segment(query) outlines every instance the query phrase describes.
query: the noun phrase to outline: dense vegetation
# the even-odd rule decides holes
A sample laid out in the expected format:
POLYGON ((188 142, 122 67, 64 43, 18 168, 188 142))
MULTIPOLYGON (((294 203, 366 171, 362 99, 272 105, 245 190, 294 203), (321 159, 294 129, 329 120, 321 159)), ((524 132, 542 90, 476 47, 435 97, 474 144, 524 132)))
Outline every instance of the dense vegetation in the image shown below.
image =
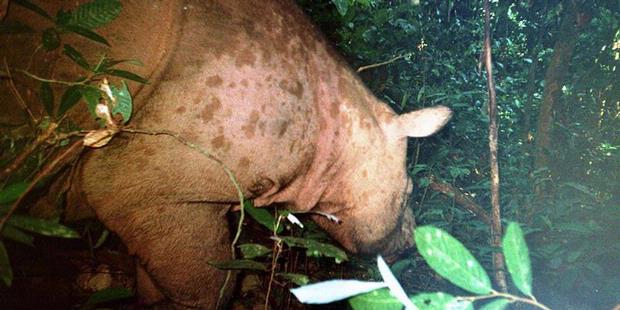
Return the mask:
MULTIPOLYGON (((558 308, 566 308, 570 303, 597 309, 611 308, 617 302, 620 289, 619 245, 620 195, 620 70, 620 3, 612 1, 501 1, 492 4, 492 47, 500 122, 499 148, 502 218, 524 224, 533 256, 539 298, 558 308)), ((409 170, 417 185, 413 194, 418 222, 443 227, 465 242, 490 267, 489 226, 462 207, 473 204, 490 210, 487 93, 484 67, 481 62, 483 32, 482 1, 406 1, 382 1, 349 3, 338 11, 331 2, 306 4, 306 9, 355 68, 403 56, 390 63, 362 71, 362 76, 370 88, 398 112, 438 104, 450 106, 455 112, 449 127, 431 140, 411 141, 409 170)))

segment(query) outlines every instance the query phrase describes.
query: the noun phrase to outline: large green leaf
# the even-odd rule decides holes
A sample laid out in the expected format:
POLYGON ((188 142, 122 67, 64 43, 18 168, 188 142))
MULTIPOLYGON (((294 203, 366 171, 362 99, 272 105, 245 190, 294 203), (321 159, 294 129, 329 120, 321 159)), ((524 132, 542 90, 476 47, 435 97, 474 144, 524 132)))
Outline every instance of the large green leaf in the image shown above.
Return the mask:
POLYGON ((401 310, 403 307, 402 303, 397 300, 396 298, 391 295, 389 289, 383 288, 366 293, 355 296, 349 299, 348 301, 351 307, 355 310, 401 310))
MULTIPOLYGON (((263 208, 258 208, 254 207, 252 202, 247 199, 244 203, 244 209, 247 214, 259 223, 271 231, 274 231, 276 224, 276 220, 274 216, 267 210, 263 208)), ((279 234, 283 231, 282 225, 278 225, 276 233, 279 234)))
POLYGON ((2 235, 4 238, 12 240, 26 245, 33 246, 34 237, 16 228, 11 225, 6 225, 2 231, 2 235))
POLYGON ((131 80, 144 84, 148 84, 148 80, 134 73, 128 71, 115 69, 111 69, 106 71, 105 72, 110 75, 128 79, 131 80))
POLYGON ((70 45, 69 44, 65 44, 64 46, 63 53, 66 55, 77 64, 81 67, 86 70, 90 70, 90 66, 88 62, 83 56, 83 55, 70 45))
POLYGON ((125 82, 121 80, 121 86, 122 87, 118 88, 112 85, 111 87, 112 93, 116 101, 114 106, 112 109, 112 115, 120 114, 123 118, 123 124, 127 123, 131 117, 132 113, 133 104, 131 95, 125 82))
POLYGON ((93 118, 97 118, 96 112, 96 108, 97 104, 99 104, 101 97, 101 92, 98 88, 88 85, 87 85, 80 88, 80 91, 86 102, 89 111, 93 117, 93 118))
POLYGON ((271 253, 271 249, 268 248, 260 244, 241 244, 239 247, 241 251, 243 257, 247 259, 252 259, 252 258, 265 256, 266 254, 271 253))
POLYGON ((532 296, 532 283, 531 264, 529 256, 529 252, 521 229, 517 223, 512 222, 508 224, 502 243, 507 268, 511 275, 512 280, 516 287, 527 296, 532 296))
POLYGON ((338 11, 342 16, 346 15, 347 12, 349 7, 349 0, 332 0, 338 11))
POLYGON ((71 108, 78 103, 82 96, 79 85, 74 85, 65 90, 60 103, 57 113, 57 117, 61 117, 71 108))
POLYGON ((120 1, 116 0, 95 0, 80 5, 75 11, 71 13, 71 17, 68 24, 77 25, 85 28, 92 29, 103 26, 114 20, 121 12, 122 8, 120 1))
POLYGON ((277 273, 278 276, 300 286, 308 284, 310 280, 309 279, 307 275, 294 273, 277 273))
POLYGON ((454 284, 468 291, 478 294, 487 294, 492 291, 491 283, 487 274, 479 263, 465 247, 457 240, 441 229, 430 226, 422 226, 415 229, 415 242, 420 253, 425 259, 428 264, 439 274, 454 284))
POLYGON ((103 290, 95 292, 89 297, 84 306, 84 308, 88 309, 93 307, 99 304, 111 302, 129 298, 133 297, 132 291, 126 288, 108 288, 103 290))
POLYGON ((35 218, 30 216, 14 214, 8 221, 9 224, 24 230, 43 235, 47 236, 69 238, 78 238, 79 234, 72 229, 66 226, 62 225, 50 220, 35 218))
POLYGON ((0 278, 5 285, 10 287, 12 283, 13 277, 12 269, 10 263, 9 257, 3 242, 0 239, 0 278))
POLYGON ((0 191, 0 205, 3 205, 11 203, 18 199, 22 193, 29 187, 29 183, 25 181, 20 181, 22 182, 17 182, 9 185, 0 191))
POLYGON ((318 257, 323 256, 330 257, 334 258, 335 262, 338 263, 348 260, 346 253, 342 250, 335 246, 330 244, 318 242, 318 241, 309 239, 293 237, 282 237, 281 239, 290 247, 299 247, 306 248, 306 255, 311 256, 318 257))
POLYGON ((110 46, 109 42, 104 38, 100 35, 93 31, 87 28, 81 26, 68 24, 70 25, 67 25, 61 26, 65 29, 72 32, 96 42, 109 46, 110 46))
POLYGON ((27 0, 12 0, 11 2, 15 4, 19 5, 32 11, 40 15, 41 16, 46 18, 50 20, 52 19, 50 15, 44 10, 40 7, 33 3, 27 0))

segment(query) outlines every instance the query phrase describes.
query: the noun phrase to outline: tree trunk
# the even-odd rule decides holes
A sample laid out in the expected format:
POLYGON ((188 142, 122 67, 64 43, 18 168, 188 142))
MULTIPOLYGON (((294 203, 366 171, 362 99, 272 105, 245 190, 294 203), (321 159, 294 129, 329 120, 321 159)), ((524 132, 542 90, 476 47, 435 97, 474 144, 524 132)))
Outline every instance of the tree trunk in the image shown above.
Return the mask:
MULTIPOLYGON (((562 89, 580 31, 589 20, 584 18, 579 6, 581 3, 575 0, 566 1, 564 16, 558 32, 556 35, 557 39, 554 46, 554 51, 545 75, 545 85, 543 93, 543 101, 540 108, 536 136, 536 153, 534 163, 534 171, 539 171, 540 169, 547 168, 549 164, 549 152, 552 148, 551 135, 553 120, 554 110, 559 103, 562 93, 562 89)), ((544 190, 541 186, 536 188, 537 197, 541 197, 544 190)))

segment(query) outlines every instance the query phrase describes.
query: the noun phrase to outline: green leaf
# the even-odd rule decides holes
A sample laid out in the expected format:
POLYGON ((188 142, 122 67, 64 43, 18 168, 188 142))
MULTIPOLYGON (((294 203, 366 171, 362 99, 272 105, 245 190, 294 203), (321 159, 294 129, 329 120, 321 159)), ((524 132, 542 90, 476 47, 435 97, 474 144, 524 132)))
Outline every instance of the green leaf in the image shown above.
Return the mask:
POLYGON ((334 258, 335 262, 338 263, 348 260, 348 258, 345 252, 337 247, 333 245, 319 242, 314 240, 302 238, 292 237, 282 237, 281 239, 290 247, 299 247, 306 248, 306 255, 311 256, 317 257, 324 256, 334 258))
POLYGON ((60 45, 60 37, 58 33, 55 28, 46 28, 42 33, 42 44, 44 48, 48 51, 51 51, 57 49, 60 45))
POLYGON ((13 277, 12 269, 11 266, 7 251, 2 241, 0 241, 0 278, 4 284, 8 287, 10 287, 12 283, 13 277))
POLYGON ((439 274, 454 284, 468 291, 478 294, 487 294, 492 291, 491 283, 487 274, 476 259, 472 255, 460 242, 441 229, 430 226, 420 226, 415 231, 415 242, 420 253, 425 259, 429 266, 439 274))
POLYGON ((211 265, 219 269, 228 270, 256 270, 263 271, 267 270, 267 266, 263 263, 247 259, 237 259, 235 260, 221 261, 211 262, 207 262, 211 265))
POLYGON ((131 117, 132 113, 132 99, 127 86, 125 82, 121 80, 121 86, 122 87, 118 88, 112 85, 110 88, 115 99, 115 104, 111 111, 113 116, 119 113, 123 118, 123 124, 127 123, 131 117))
POLYGON ((115 76, 128 79, 131 80, 144 84, 149 84, 148 80, 134 73, 127 71, 123 70, 111 69, 113 70, 108 70, 104 72, 106 73, 115 76))
POLYGON ((481 310, 501 310, 506 309, 509 304, 510 304, 509 300, 503 298, 499 298, 485 304, 478 309, 481 310))
POLYGON ((449 294, 441 292, 437 292, 435 293, 421 293, 414 296, 411 299, 415 306, 422 310, 433 310, 456 309, 469 309, 473 310, 472 302, 461 302, 455 297, 449 294))
POLYGON ((70 45, 66 44, 64 46, 63 53, 66 55, 77 64, 84 69, 90 71, 90 66, 88 62, 83 56, 83 55, 70 45))
POLYGON ((31 246, 34 246, 33 241, 34 241, 34 237, 10 225, 6 225, 2 231, 2 235, 3 237, 14 241, 20 243, 31 246))
POLYGON ((84 306, 84 308, 92 308, 99 304, 117 301, 124 299, 130 298, 134 296, 131 290, 124 288, 108 288, 103 290, 95 292, 89 297, 84 306))
MULTIPOLYGON (((274 216, 270 212, 265 209, 261 208, 254 208, 252 201, 246 200, 244 202, 244 209, 250 217, 251 217, 256 221, 271 231, 274 231, 276 224, 276 220, 274 216)), ((283 231, 282 224, 277 229, 276 233, 279 234, 283 231)))
POLYGON ((511 222, 508 225, 502 242, 507 268, 511 275, 512 280, 516 287, 527 296, 532 296, 532 281, 531 266, 528 249, 521 229, 517 223, 511 222))
POLYGON ((93 247, 95 249, 99 248, 107 239, 110 233, 110 231, 106 229, 104 229, 97 241, 93 247))
POLYGON ((80 5, 75 11, 71 13, 71 18, 68 23, 72 25, 77 25, 85 28, 92 29, 103 26, 117 18, 123 8, 119 0, 95 0, 80 5))
POLYGON ((272 251, 268 248, 260 244, 241 244, 239 247, 241 251, 243 257, 247 259, 250 259, 263 256, 264 256, 272 251))
POLYGON ((27 0, 13 0, 12 3, 19 5, 36 13, 41 16, 46 18, 50 20, 52 20, 51 16, 47 14, 47 12, 40 7, 27 0))
POLYGON ((74 230, 68 227, 50 220, 40 219, 29 216, 14 214, 8 221, 9 224, 21 229, 46 236, 68 238, 78 238, 79 234, 74 230))
POLYGON ((404 307, 397 299, 390 294, 389 289, 383 288, 366 293, 355 296, 349 299, 348 301, 352 309, 357 310, 400 310, 404 307))
POLYGON ((44 107, 46 111, 49 116, 53 116, 54 114, 54 96, 53 91, 49 83, 47 82, 41 82, 39 92, 39 96, 44 107))
POLYGON ((20 181, 22 182, 18 182, 8 185, 4 189, 0 191, 0 205, 3 205, 11 203, 18 199, 23 192, 29 187, 29 183, 25 181, 20 181))
POLYGON ((85 86, 80 88, 80 91, 86 102, 89 111, 93 117, 93 118, 97 118, 96 111, 96 107, 99 103, 102 95, 100 90, 98 88, 88 85, 85 86))
POLYGON ((60 105, 57 112, 57 117, 61 117, 81 99, 82 95, 80 90, 80 86, 74 85, 66 89, 61 99, 60 105))
POLYGON ((307 285, 310 281, 307 275, 300 274, 294 273, 277 273, 278 276, 297 285, 301 286, 303 285, 307 285))
POLYGON ((91 40, 105 45, 110 46, 109 42, 104 38, 100 35, 93 31, 84 27, 75 25, 64 25, 63 28, 67 30, 75 33, 91 40))
POLYGON ((340 15, 342 16, 346 15, 347 12, 349 7, 349 0, 332 0, 332 2, 336 7, 340 15))

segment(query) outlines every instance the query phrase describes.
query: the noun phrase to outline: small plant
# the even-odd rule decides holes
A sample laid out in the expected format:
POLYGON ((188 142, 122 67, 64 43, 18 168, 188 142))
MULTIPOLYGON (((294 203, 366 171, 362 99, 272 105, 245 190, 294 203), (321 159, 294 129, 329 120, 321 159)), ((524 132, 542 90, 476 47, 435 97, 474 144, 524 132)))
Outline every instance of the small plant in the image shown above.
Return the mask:
POLYGON ((457 240, 441 229, 430 226, 423 226, 416 229, 415 240, 419 251, 431 268, 456 286, 475 294, 471 296, 455 296, 442 292, 418 294, 408 297, 380 255, 377 260, 379 270, 383 279, 381 282, 366 282, 354 280, 333 280, 300 287, 290 291, 303 303, 316 304, 328 303, 348 298, 353 309, 358 310, 383 309, 401 309, 404 305, 406 309, 474 309, 474 303, 487 302, 478 309, 490 310, 505 309, 509 304, 517 302, 524 303, 543 309, 550 309, 537 301, 532 292, 532 276, 528 249, 522 231, 516 223, 510 223, 507 227, 502 246, 505 257, 506 265, 515 286, 525 297, 519 296, 494 290, 488 275, 468 250, 457 240))

